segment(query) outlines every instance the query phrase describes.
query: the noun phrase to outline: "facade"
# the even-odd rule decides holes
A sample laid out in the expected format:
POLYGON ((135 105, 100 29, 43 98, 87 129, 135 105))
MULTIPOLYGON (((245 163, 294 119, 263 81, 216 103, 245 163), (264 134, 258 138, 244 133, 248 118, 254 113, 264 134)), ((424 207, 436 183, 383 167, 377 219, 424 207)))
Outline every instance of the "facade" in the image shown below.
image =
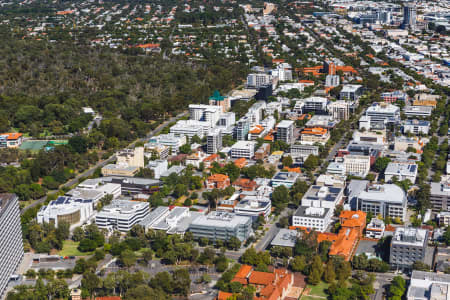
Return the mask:
POLYGON ((343 100, 340 100, 332 102, 327 106, 328 111, 332 117, 336 120, 348 120, 350 115, 350 106, 351 106, 350 102, 343 100))
POLYGON ((362 85, 344 85, 340 93, 340 100, 353 100, 351 101, 357 100, 359 99, 363 92, 362 85))
POLYGON ((414 262, 419 261, 423 262, 424 261, 429 235, 427 230, 418 228, 408 227, 397 227, 391 242, 389 263, 392 267, 402 269, 411 269, 414 262))
POLYGON ((319 113, 325 113, 327 109, 327 107, 328 99, 323 97, 310 97, 302 100, 304 104, 302 108, 302 113, 314 112, 319 113))
POLYGON ((444 211, 439 213, 438 213, 436 217, 437 217, 439 226, 441 227, 445 226, 446 227, 450 226, 450 212, 448 211, 444 211))
POLYGON ((149 202, 140 202, 124 200, 114 200, 111 204, 104 207, 96 216, 95 222, 99 228, 103 228, 111 230, 111 231, 116 230, 123 232, 128 232, 135 224, 139 224, 149 213, 149 202))
POLYGON ((249 237, 252 232, 251 224, 252 225, 251 218, 244 216, 238 216, 232 213, 219 211, 213 211, 207 215, 203 215, 195 219, 189 226, 189 231, 192 232, 195 238, 207 238, 212 241, 221 240, 228 240, 232 237, 237 237, 240 241, 244 241, 249 237))
POLYGON ((270 145, 269 143, 265 143, 255 152, 255 156, 254 154, 256 160, 262 160, 266 158, 270 153, 270 145))
POLYGON ((222 110, 221 107, 214 105, 192 104, 189 105, 190 120, 203 121, 209 123, 210 126, 213 127, 216 125, 221 115, 222 110))
POLYGON ((311 145, 318 143, 324 145, 330 139, 330 135, 328 130, 324 128, 317 127, 315 128, 305 128, 301 133, 301 142, 302 144, 311 145))
POLYGON ((394 150, 397 151, 405 151, 410 147, 411 147, 417 150, 421 150, 422 149, 424 145, 424 141, 418 138, 419 137, 414 137, 410 138, 405 136, 398 136, 400 137, 395 137, 394 144, 394 150))
POLYGON ((365 116, 370 118, 370 125, 371 129, 381 129, 385 128, 387 124, 395 124, 399 123, 400 119, 400 108, 394 105, 386 103, 373 103, 366 111, 365 116))
POLYGON ((168 161, 166 160, 156 160, 152 161, 149 161, 147 168, 151 169, 154 173, 154 177, 155 179, 159 179, 161 177, 161 173, 162 174, 168 170, 168 161))
POLYGON ((52 224, 56 227, 58 227, 59 223, 63 221, 68 223, 72 228, 80 225, 86 222, 94 213, 94 204, 93 200, 86 200, 73 198, 71 197, 61 196, 54 200, 49 202, 49 204, 41 207, 37 214, 37 220, 39 224, 45 223, 52 224))
POLYGON ((0 275, 0 298, 5 297, 5 292, 11 276, 15 273, 23 258, 24 254, 20 216, 18 197, 14 194, 0 194, 0 275))
POLYGON ((169 234, 178 234, 183 235, 189 228, 190 223, 204 213, 191 211, 190 212, 189 207, 174 207, 171 211, 166 207, 161 207, 161 206, 154 209, 147 217, 142 220, 140 224, 147 229, 160 230, 164 231, 169 234))
POLYGON ((369 132, 365 132, 355 131, 353 134, 353 140, 356 144, 357 143, 376 144, 380 145, 384 145, 386 142, 386 135, 385 131, 369 132))
POLYGON ((249 195, 245 195, 234 207, 234 213, 239 216, 246 216, 252 218, 252 220, 256 220, 260 215, 267 219, 271 213, 271 200, 267 197, 260 195, 256 193, 250 193, 249 195))
POLYGON ((294 136, 294 130, 295 124, 294 126, 294 121, 286 120, 282 120, 277 126, 277 130, 276 139, 284 142, 290 144, 293 142, 294 136))
POLYGON ((290 148, 290 153, 292 158, 302 157, 306 159, 309 155, 313 155, 318 156, 319 154, 319 147, 317 146, 312 145, 293 144, 290 148))
POLYGON ((427 135, 429 133, 430 123, 429 121, 421 120, 413 119, 415 120, 406 120, 404 124, 403 125, 403 133, 407 133, 409 132, 417 135, 418 134, 423 134, 427 135))
POLYGON ((231 106, 230 103, 230 99, 227 97, 220 95, 220 92, 217 90, 216 89, 211 97, 209 97, 209 105, 213 106, 217 106, 221 107, 223 113, 229 110, 231 106))
POLYGON ((0 148, 18 148, 22 143, 23 137, 21 133, 1 133, 0 136, 0 148))
POLYGON ((137 147, 134 149, 127 149, 120 151, 115 154, 117 159, 116 164, 109 164, 103 167, 101 171, 103 176, 122 176, 131 177, 135 175, 139 170, 139 169, 144 167, 144 147, 137 147))
POLYGON ((377 218, 372 218, 369 224, 367 224, 366 229, 366 237, 368 238, 377 239, 381 239, 383 236, 385 229, 385 225, 383 221, 377 218))
POLYGON ((250 159, 254 157, 254 150, 256 142, 250 141, 237 141, 231 148, 231 157, 234 158, 245 158, 250 159))
POLYGON ((327 75, 326 78, 325 83, 325 87, 335 87, 339 86, 340 82, 340 78, 339 75, 327 75))
POLYGON ((272 187, 276 187, 281 185, 285 185, 288 188, 292 187, 296 181, 300 176, 300 174, 295 172, 279 172, 271 179, 271 183, 272 187))
POLYGON ((404 114, 408 117, 430 117, 433 109, 433 107, 427 106, 405 106, 404 109, 404 114))
POLYGON ((328 115, 314 115, 309 119, 305 125, 306 127, 313 128, 319 127, 320 128, 331 129, 335 127, 337 123, 333 118, 332 116, 328 115))
POLYGON ((343 162, 345 169, 346 174, 356 176, 362 177, 366 177, 370 170, 371 162, 370 156, 360 155, 347 155, 343 157, 343 162))
POLYGON ((222 137, 220 129, 214 129, 209 132, 207 136, 207 153, 209 154, 213 154, 219 152, 222 148, 222 137))
POLYGON ((271 75, 262 73, 252 73, 254 74, 249 74, 247 77, 247 86, 249 87, 258 88, 263 86, 268 85, 272 83, 271 81, 272 81, 271 75))
POLYGON ((406 296, 406 300, 447 300, 450 296, 450 274, 440 274, 432 272, 427 272, 414 270, 412 271, 411 278, 408 290, 406 296))
POLYGON ((190 119, 191 120, 179 120, 175 125, 170 128, 170 133, 177 137, 186 136, 190 139, 194 136, 198 136, 199 138, 203 138, 208 132, 211 128, 211 122, 194 120, 190 119))
POLYGON ((380 215, 384 218, 388 216, 392 218, 399 218, 403 221, 406 221, 407 201, 405 193, 401 188, 394 184, 367 184, 365 188, 359 192, 356 196, 357 205, 358 209, 367 213, 371 211, 374 216, 380 215))
POLYGON ((385 171, 385 181, 388 182, 392 181, 393 177, 396 176, 398 181, 402 181, 407 179, 411 181, 410 182, 414 184, 417 176, 418 168, 415 162, 400 162, 402 163, 394 162, 390 162, 387 167, 385 171))

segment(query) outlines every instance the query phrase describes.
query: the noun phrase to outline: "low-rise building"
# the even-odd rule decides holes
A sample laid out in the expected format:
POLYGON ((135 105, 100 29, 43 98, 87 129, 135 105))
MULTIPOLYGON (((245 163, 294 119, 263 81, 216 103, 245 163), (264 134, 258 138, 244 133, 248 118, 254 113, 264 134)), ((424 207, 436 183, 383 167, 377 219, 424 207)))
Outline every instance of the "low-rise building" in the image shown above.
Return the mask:
POLYGON ((405 106, 404 109, 404 114, 408 117, 416 118, 419 117, 430 117, 433 109, 433 107, 427 106, 405 106))
POLYGON ((303 144, 312 145, 316 143, 318 143, 324 145, 330 139, 330 135, 328 130, 324 128, 317 127, 315 128, 305 128, 301 133, 301 143, 303 144))
POLYGON ((407 179, 411 181, 410 182, 414 184, 417 176, 418 168, 415 162, 390 162, 385 170, 385 181, 387 182, 391 182, 394 176, 396 177, 398 181, 402 181, 407 179))
POLYGON ((430 187, 431 185, 430 192, 430 201, 432 208, 433 212, 450 211, 450 180, 445 176, 441 182, 431 182, 430 187))
POLYGON ((189 227, 189 231, 192 232, 193 236, 198 239, 203 238, 207 238, 212 241, 221 240, 228 240, 232 237, 235 237, 242 241, 246 240, 252 233, 252 222, 251 218, 244 216, 238 216, 232 213, 220 211, 213 211, 207 215, 203 215, 193 220, 189 227))
POLYGON ((111 231, 117 230, 123 232, 128 232, 134 225, 138 224, 150 213, 149 206, 149 202, 142 202, 123 200, 113 200, 110 204, 104 207, 96 216, 95 222, 99 228, 107 229, 111 231))
POLYGON ((321 174, 316 180, 316 185, 321 186, 336 187, 341 188, 345 188, 345 184, 346 176, 335 175, 331 174, 321 174))
POLYGON ((190 211, 189 207, 175 207, 171 210, 158 207, 139 223, 147 229, 160 230, 164 231, 169 234, 178 234, 183 235, 188 229, 193 220, 204 214, 201 212, 190 211))
POLYGON ((231 148, 231 157, 236 158, 241 158, 241 157, 245 158, 250 159, 254 157, 254 150, 256 142, 250 141, 237 141, 231 148))
POLYGON ((374 217, 374 219, 373 217, 368 225, 367 223, 366 230, 366 236, 367 238, 380 239, 382 238, 385 230, 385 225, 383 221, 379 219, 374 217))
POLYGON ((425 120, 420 120, 415 119, 411 120, 406 120, 403 124, 403 133, 412 133, 417 135, 418 134, 423 134, 427 135, 429 132, 430 126, 430 122, 425 120))
POLYGON ((262 147, 259 147, 257 151, 256 151, 254 156, 256 160, 264 160, 270 153, 270 145, 269 143, 265 143, 260 146, 262 147))
POLYGON ((447 300, 450 296, 450 274, 439 274, 432 272, 427 272, 414 270, 412 273, 410 282, 408 290, 406 296, 407 300, 447 300))
POLYGON ((438 223, 440 227, 446 227, 450 226, 450 212, 448 211, 442 211, 438 213, 437 216, 438 223))
POLYGON ((230 180, 230 179, 227 175, 221 174, 214 174, 210 176, 209 176, 205 182, 206 188, 208 189, 212 189, 216 188, 219 189, 223 189, 231 185, 230 180))
POLYGON ((134 149, 127 149, 120 151, 116 153, 117 162, 114 164, 109 164, 103 167, 101 171, 103 176, 118 176, 133 177, 139 170, 139 169, 144 167, 144 147, 137 147, 134 149))
POLYGON ((0 148, 17 148, 21 145, 23 140, 23 136, 22 133, 1 133, 0 136, 0 148))
POLYGON ((290 153, 291 157, 295 159, 300 158, 303 162, 309 155, 313 155, 318 156, 319 154, 319 147, 314 145, 307 145, 297 144, 298 143, 291 145, 290 149, 290 153))
POLYGON ((424 146, 425 142, 417 137, 413 137, 411 138, 404 136, 398 136, 400 137, 395 137, 394 144, 394 150, 397 151, 405 151, 409 148, 411 147, 419 151, 421 151, 424 146))
POLYGON ((274 238, 273 239, 270 244, 271 246, 288 247, 292 248, 295 247, 295 246, 297 239, 301 237, 301 232, 295 229, 291 229, 281 228, 274 238))
POLYGON ((306 127, 313 128, 320 128, 333 129, 336 125, 337 123, 333 117, 329 115, 314 115, 309 119, 305 125, 306 127))
POLYGON ((168 169, 168 161, 166 160, 155 160, 153 161, 149 161, 147 168, 148 168, 153 171, 155 180, 160 178, 162 173, 166 172, 168 169))
POLYGON ((271 179, 271 183, 272 187, 276 187, 282 185, 283 185, 289 188, 292 187, 297 180, 300 176, 300 174, 295 172, 279 172, 271 179))
POLYGON ((413 264, 417 261, 424 262, 425 254, 428 241, 428 232, 426 229, 422 229, 410 227, 397 227, 391 242, 389 263, 393 268, 407 269, 411 269, 413 264))
POLYGON ((185 135, 177 136, 172 133, 168 133, 170 134, 159 134, 161 135, 151 137, 149 141, 145 146, 146 148, 151 147, 160 146, 164 146, 169 147, 169 148, 173 150, 171 151, 178 152, 179 148, 185 144, 187 143, 187 139, 185 135))
POLYGON ((243 195, 240 201, 236 204, 234 208, 234 212, 239 216, 246 216, 252 218, 253 221, 257 219, 259 215, 262 216, 267 220, 271 213, 271 201, 269 198, 259 194, 260 193, 249 193, 243 195))
POLYGON ((365 132, 355 131, 353 134, 353 141, 356 143, 376 144, 380 145, 384 145, 386 142, 386 132, 384 131, 378 131, 374 132, 366 131, 365 132))
POLYGON ((343 100, 347 99, 348 100, 358 100, 361 96, 363 93, 363 89, 362 85, 356 85, 346 84, 348 85, 344 85, 340 93, 340 99, 343 100))
POLYGON ((345 169, 346 174, 349 175, 358 176, 363 178, 366 177, 370 170, 371 163, 371 159, 370 156, 360 155, 347 155, 343 157, 343 162, 345 169))

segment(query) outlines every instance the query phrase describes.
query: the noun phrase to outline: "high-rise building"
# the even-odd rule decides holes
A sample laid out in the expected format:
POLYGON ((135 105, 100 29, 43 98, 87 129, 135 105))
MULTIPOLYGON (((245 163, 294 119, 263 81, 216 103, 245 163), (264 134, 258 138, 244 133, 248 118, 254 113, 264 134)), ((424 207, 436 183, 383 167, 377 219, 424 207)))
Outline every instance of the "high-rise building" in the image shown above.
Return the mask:
POLYGON ((293 142, 294 138, 294 121, 288 120, 282 120, 277 126, 277 132, 276 136, 277 140, 283 141, 284 142, 290 144, 293 142))
POLYGON ((250 121, 248 118, 244 117, 239 120, 236 125, 236 136, 237 140, 247 140, 249 131, 250 129, 250 121))
POLYGON ((266 85, 271 84, 271 75, 262 73, 256 73, 252 74, 249 74, 247 78, 247 86, 250 87, 258 88, 266 85))
POLYGON ((416 7, 414 3, 405 3, 403 10, 404 16, 403 23, 403 27, 405 28, 409 28, 414 30, 416 25, 416 7))
POLYGON ((332 74, 326 76, 325 88, 326 87, 335 87, 339 86, 340 80, 339 75, 330 75, 332 74))
POLYGON ((3 298, 5 290, 11 277, 14 273, 21 262, 24 254, 20 218, 20 214, 18 201, 18 197, 14 194, 0 194, 0 275, 0 298, 3 298))
POLYGON ((215 129, 211 131, 210 131, 207 137, 207 152, 208 154, 212 154, 216 153, 221 150, 222 146, 222 137, 221 132, 219 129, 215 129))
POLYGON ((419 261, 424 262, 428 239, 428 232, 426 229, 422 229, 409 227, 398 227, 395 231, 391 244, 389 262, 391 266, 403 269, 411 269, 414 262, 419 261))

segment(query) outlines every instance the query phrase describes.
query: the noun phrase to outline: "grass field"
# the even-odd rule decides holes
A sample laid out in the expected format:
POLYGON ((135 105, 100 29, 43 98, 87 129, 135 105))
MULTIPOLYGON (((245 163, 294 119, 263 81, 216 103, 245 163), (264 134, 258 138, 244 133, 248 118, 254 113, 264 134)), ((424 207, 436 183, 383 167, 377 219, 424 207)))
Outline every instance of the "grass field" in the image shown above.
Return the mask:
POLYGON ((301 300, 319 300, 323 298, 321 298, 310 296, 303 296, 302 295, 301 300))
POLYGON ((81 252, 77 249, 79 242, 75 242, 70 240, 66 240, 63 245, 63 249, 58 252, 58 255, 63 256, 84 256, 92 254, 91 252, 81 252))
MULTIPOLYGON (((307 288, 311 289, 310 295, 318 296, 322 297, 327 298, 328 295, 324 291, 328 288, 328 284, 324 282, 321 282, 317 285, 309 285, 308 283, 307 288)), ((303 297, 302 298, 303 300, 303 297)))

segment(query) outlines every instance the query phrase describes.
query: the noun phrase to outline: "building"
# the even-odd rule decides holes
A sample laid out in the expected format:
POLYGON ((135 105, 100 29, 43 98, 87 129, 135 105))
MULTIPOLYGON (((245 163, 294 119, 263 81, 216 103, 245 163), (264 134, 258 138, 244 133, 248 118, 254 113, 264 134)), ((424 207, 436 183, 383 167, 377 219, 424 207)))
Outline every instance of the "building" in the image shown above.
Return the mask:
POLYGON ((251 141, 237 141, 231 148, 231 157, 234 158, 243 158, 252 159, 254 156, 254 150, 256 143, 257 142, 251 141))
POLYGON ((273 239, 270 244, 271 246, 288 247, 292 248, 295 247, 295 246, 297 239, 301 237, 301 233, 297 230, 293 229, 289 229, 281 228, 274 238, 273 239))
POLYGON ((391 92, 385 92, 380 95, 384 102, 389 103, 393 103, 398 101, 402 101, 405 102, 408 100, 408 96, 405 92, 398 90, 391 92))
POLYGON ((23 138, 22 133, 1 133, 0 136, 0 148, 18 148, 22 143, 23 138))
POLYGON ((207 153, 209 154, 213 154, 219 152, 222 148, 222 139, 221 130, 219 129, 213 129, 208 133, 207 138, 207 153))
POLYGON ((210 97, 209 98, 209 105, 212 106, 217 106, 221 107, 222 111, 223 112, 227 112, 230 108, 231 107, 230 100, 228 97, 222 96, 218 90, 215 90, 212 96, 210 97))
POLYGON ((348 85, 344 85, 340 93, 340 95, 339 99, 342 100, 349 100, 354 101, 359 99, 363 93, 363 90, 362 85, 354 85, 346 84, 348 85))
POLYGON ((447 228, 446 227, 450 226, 450 212, 448 211, 442 211, 438 213, 436 217, 438 221, 439 226, 447 228))
POLYGON ((263 143, 258 149, 255 153, 254 158, 255 156, 255 160, 264 160, 270 153, 270 144, 268 143, 263 143))
POLYGON ((88 179, 82 182, 77 188, 88 189, 94 187, 97 185, 104 185, 110 183, 117 184, 121 186, 121 191, 123 195, 149 194, 151 194, 156 191, 158 191, 162 183, 160 180, 151 179, 147 178, 129 177, 101 177, 93 179, 88 179))
POLYGON ((440 274, 432 272, 428 272, 413 270, 411 276, 409 287, 406 296, 407 300, 447 300, 450 296, 450 274, 440 274))
POLYGON ((194 136, 198 136, 199 138, 203 138, 207 134, 211 128, 211 122, 194 120, 190 119, 191 120, 180 120, 174 125, 170 129, 170 133, 177 137, 185 136, 190 139, 194 136))
POLYGON ((339 75, 327 75, 326 78, 325 83, 325 87, 335 87, 339 86, 340 82, 340 78, 339 75))
POLYGON ((300 174, 295 172, 279 172, 271 179, 271 183, 272 187, 276 187, 282 185, 286 186, 288 188, 292 187, 297 180, 300 176, 300 174))
POLYGON ((264 196, 259 193, 254 192, 252 193, 244 193, 240 201, 235 205, 234 209, 234 213, 239 216, 245 216, 250 217, 254 222, 259 216, 263 216, 267 220, 271 213, 271 200, 267 197, 264 196))
POLYGON ((221 174, 213 174, 206 179, 205 184, 206 188, 208 189, 212 189, 216 188, 219 189, 223 189, 231 185, 230 180, 230 179, 227 175, 221 174))
POLYGON ((333 119, 338 120, 348 120, 350 115, 350 108, 351 104, 349 101, 341 100, 337 100, 339 101, 330 102, 327 107, 328 111, 333 118, 333 119))
POLYGON ((370 129, 383 129, 389 124, 395 124, 399 123, 400 119, 400 108, 394 105, 382 102, 384 103, 374 103, 365 111, 365 116, 370 118, 370 129))
POLYGON ((147 148, 157 146, 164 146, 168 147, 174 152, 178 152, 179 148, 185 144, 187 143, 187 139, 185 135, 177 136, 172 133, 168 133, 170 134, 159 134, 161 135, 151 137, 149 141, 145 146, 147 148))
POLYGON ((314 112, 320 114, 326 114, 328 99, 323 97, 310 97, 302 100, 304 104, 302 108, 302 113, 314 112))
POLYGON ((87 200, 79 199, 65 196, 61 196, 54 200, 49 202, 48 204, 41 207, 37 214, 37 222, 41 224, 44 223, 52 224, 57 228, 60 222, 67 222, 70 226, 72 228, 79 226, 85 223, 89 218, 93 216, 94 212, 94 204, 93 200, 87 200))
POLYGON ((406 120, 403 124, 403 133, 412 133, 417 135, 418 134, 423 134, 428 135, 430 127, 430 122, 425 120, 419 120, 415 119, 413 120, 406 120))
POLYGON ((21 226, 18 198, 15 194, 0 194, 0 275, 0 297, 3 298, 11 276, 15 273, 22 260, 24 255, 22 231, 21 226))
POLYGON ((311 128, 315 128, 320 127, 318 128, 332 129, 336 126, 337 122, 334 120, 332 116, 328 115, 314 115, 309 119, 305 125, 306 127, 311 128))
POLYGON ((322 174, 317 177, 316 181, 316 185, 321 186, 336 187, 341 188, 345 188, 346 181, 346 176, 335 175, 329 174, 322 174))
POLYGON ((148 168, 153 171, 155 180, 156 179, 160 179, 161 175, 162 174, 168 170, 168 161, 166 160, 156 160, 152 161, 149 161, 147 168, 148 168))
POLYGON ((308 190, 303 197, 300 205, 292 217, 292 226, 318 230, 316 231, 324 232, 330 224, 336 205, 341 202, 343 195, 343 188, 339 188, 322 186, 313 185, 308 190))
POLYGON ((328 254, 331 256, 339 256, 347 261, 351 260, 358 246, 359 241, 362 237, 362 234, 366 224, 366 214, 361 211, 342 211, 339 217, 341 228, 337 234, 325 232, 323 233, 319 233, 317 238, 319 243, 323 241, 329 241, 332 243, 328 254))
POLYGON ((345 169, 346 174, 360 177, 365 178, 369 172, 371 164, 371 160, 370 156, 360 155, 347 155, 343 157, 343 162, 345 169))
POLYGON ((248 118, 244 117, 243 116, 236 124, 235 130, 236 132, 236 139, 239 141, 243 141, 248 139, 248 135, 250 130, 250 121, 248 118))
POLYGON ((288 144, 292 143, 294 139, 294 130, 295 124, 294 126, 294 121, 287 120, 283 120, 278 124, 276 128, 277 128, 276 139, 284 142, 288 144))
POLYGON ((150 213, 149 206, 149 202, 142 202, 123 200, 114 200, 108 205, 103 208, 96 216, 95 222, 99 228, 103 228, 112 231, 117 230, 123 232, 128 232, 134 225, 138 224, 150 213))
POLYGON ((219 106, 212 105, 194 104, 190 104, 189 106, 190 120, 201 121, 206 122, 208 123, 210 127, 214 127, 217 123, 218 122, 222 112, 222 108, 219 106))
POLYGON ((301 133, 301 144, 312 145, 316 143, 320 144, 325 145, 328 140, 330 139, 330 135, 328 130, 324 128, 316 127, 314 128, 305 128, 301 133))
POLYGON ((421 152, 421 151, 425 144, 423 140, 417 137, 412 137, 412 138, 404 136, 398 136, 400 137, 395 137, 394 144, 394 150, 397 151, 407 151, 408 148, 412 148, 416 149, 417 152, 421 152))
POLYGON ((390 182, 392 181, 394 176, 396 177, 398 181, 408 180, 413 184, 414 184, 417 176, 418 168, 415 162, 390 162, 385 170, 385 180, 386 182, 390 182))
POLYGON ((319 154, 319 147, 314 145, 313 145, 291 144, 290 148, 290 154, 292 158, 302 158, 302 161, 306 159, 309 155, 313 155, 318 156, 319 154))
POLYGON ((345 166, 342 159, 341 161, 337 161, 331 162, 328 164, 326 173, 331 175, 344 176, 346 175, 346 171, 345 166))
POLYGON ((450 211, 450 182, 446 177, 440 182, 431 182, 430 187, 431 185, 430 194, 430 201, 432 208, 433 212, 450 211))
POLYGON ((137 147, 134 149, 127 149, 120 151, 116 153, 116 164, 109 164, 103 167, 101 171, 103 176, 120 176, 133 177, 139 170, 139 169, 144 167, 144 147, 137 147))
POLYGON ((403 24, 402 22, 403 28, 408 28, 412 30, 415 30, 416 26, 416 7, 414 3, 405 3, 403 9, 403 24))
POLYGON ((433 109, 433 107, 427 106, 405 106, 404 109, 404 114, 408 117, 415 117, 413 118, 422 117, 430 117, 433 109))
POLYGON ((267 85, 272 84, 272 79, 271 75, 262 73, 252 73, 254 74, 249 74, 247 77, 247 87, 252 88, 259 88, 267 85))
POLYGON ((176 234, 183 235, 189 228, 191 222, 203 214, 202 212, 190 211, 189 207, 175 207, 169 211, 169 208, 161 206, 154 209, 147 217, 143 219, 140 223, 144 228, 149 229, 165 231, 168 234, 176 234))
POLYGON ((389 262, 393 268, 402 269, 411 269, 413 264, 417 261, 424 262, 425 254, 428 242, 428 236, 429 238, 428 230, 424 229, 409 227, 397 227, 394 234, 391 242, 389 262))
POLYGON ((377 239, 381 239, 383 236, 385 229, 385 225, 383 221, 375 217, 373 217, 370 222, 366 227, 366 237, 368 238, 377 239))
POLYGON ((386 132, 384 131, 368 132, 367 130, 366 132, 354 131, 353 136, 353 141, 356 143, 375 144, 380 145, 384 145, 386 142, 386 132))
POLYGON ((207 238, 211 241, 222 240, 228 240, 232 237, 237 237, 240 241, 244 241, 249 237, 252 232, 252 222, 251 218, 244 216, 238 216, 232 213, 219 211, 213 211, 207 215, 203 215, 193 220, 189 227, 189 231, 192 232, 193 236, 198 239, 203 238, 207 238))

